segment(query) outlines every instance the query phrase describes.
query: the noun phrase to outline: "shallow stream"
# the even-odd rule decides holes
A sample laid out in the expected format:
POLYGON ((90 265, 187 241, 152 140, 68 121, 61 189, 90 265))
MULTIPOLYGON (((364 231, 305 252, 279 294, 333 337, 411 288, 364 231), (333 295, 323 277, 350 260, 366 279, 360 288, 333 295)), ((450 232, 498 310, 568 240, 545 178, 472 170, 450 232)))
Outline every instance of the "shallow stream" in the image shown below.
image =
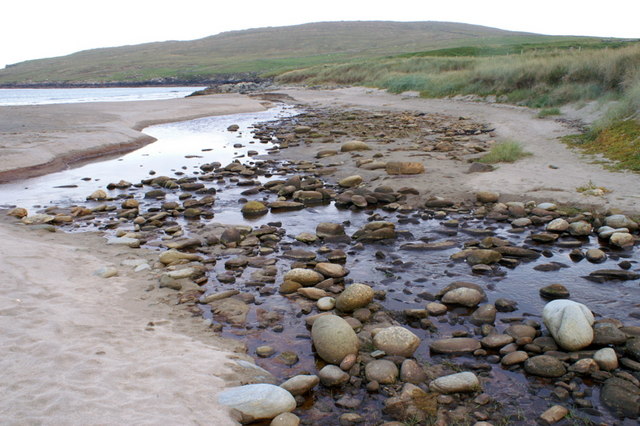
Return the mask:
MULTIPOLYGON (((280 221, 286 232, 274 254, 278 271, 273 286, 246 287, 252 268, 237 273, 234 284, 218 282, 214 276, 225 272, 225 260, 234 256, 221 257, 210 271, 204 288, 209 293, 233 288, 254 294, 257 301, 252 307, 245 327, 224 326, 222 334, 244 338, 256 362, 283 380, 297 374, 316 374, 320 363, 314 355, 301 304, 291 297, 280 295, 276 289, 293 261, 281 256, 288 247, 316 251, 323 245, 346 251, 347 282, 362 282, 386 293, 386 297, 375 301, 423 340, 414 357, 428 364, 448 362, 454 370, 472 366, 487 378, 484 391, 501 404, 503 414, 511 416, 511 424, 535 424, 535 418, 550 405, 552 386, 538 386, 552 381, 525 375, 521 369, 507 369, 472 356, 431 356, 428 345, 431 340, 465 332, 473 337, 476 327, 466 320, 471 311, 463 308, 451 309, 448 315, 432 318, 434 329, 423 329, 418 322, 407 319, 403 312, 409 309, 422 309, 441 288, 454 281, 467 281, 482 285, 491 304, 500 297, 518 301, 517 311, 497 314, 496 326, 500 331, 517 319, 541 321, 541 313, 546 301, 539 296, 539 288, 554 283, 562 283, 571 291, 571 299, 586 304, 599 317, 615 318, 630 326, 640 324, 640 289, 637 281, 613 281, 598 283, 583 278, 596 269, 617 269, 620 260, 630 260, 637 271, 637 249, 615 250, 605 246, 608 257, 604 263, 574 262, 569 256, 572 248, 534 243, 527 239, 531 231, 543 227, 530 227, 524 232, 515 232, 510 225, 478 218, 470 211, 449 212, 445 219, 435 219, 429 210, 400 213, 369 209, 360 210, 340 209, 331 204, 311 206, 296 212, 269 213, 256 219, 246 219, 240 214, 241 198, 274 200, 276 195, 261 193, 245 197, 240 193, 246 189, 230 179, 223 182, 207 182, 205 186, 217 189, 212 219, 179 220, 187 232, 202 223, 248 224, 254 227, 280 221), (501 267, 486 275, 474 274, 466 263, 450 261, 450 256, 469 242, 489 235, 496 236, 518 245, 540 250, 543 255, 536 260, 524 261, 513 269, 501 267), (319 222, 344 223, 347 235, 351 235, 370 220, 371 214, 378 214, 380 220, 395 222, 399 236, 396 240, 357 247, 347 243, 307 244, 296 241, 294 237, 302 232, 314 233, 319 222), (254 349, 263 345, 294 352, 300 357, 297 363, 287 367, 275 357, 257 358, 254 349), (406 250, 401 247, 406 242, 455 240, 455 248, 435 251, 406 250), (278 328, 259 326, 259 311, 281 313, 282 319, 278 328), (560 269, 543 273, 533 268, 556 261, 560 269), (445 226, 444 221, 458 220, 456 227, 445 226)), ((123 179, 133 183, 155 176, 191 176, 200 174, 199 165, 216 161, 224 165, 236 159, 245 162, 255 161, 248 153, 264 155, 275 145, 253 139, 252 124, 295 115, 298 111, 288 107, 278 107, 265 112, 208 118, 149 127, 143 131, 159 141, 124 156, 40 177, 0 186, 0 207, 21 206, 31 210, 79 204, 91 207, 100 203, 85 201, 86 196, 110 183, 123 179), (235 133, 227 130, 232 123, 240 127, 235 133)), ((340 413, 357 411, 371 424, 390 419, 380 412, 386 393, 369 393, 362 388, 350 395, 363 401, 356 410, 336 407, 334 403, 343 391, 318 388, 296 412, 309 424, 337 424, 340 413)), ((599 402, 597 386, 579 381, 594 407, 586 409, 575 408, 575 417, 582 421, 613 423, 614 419, 599 402)), ((143 192, 134 187, 124 190, 114 190, 112 194, 131 194, 141 202, 140 210, 157 207, 159 201, 142 199, 143 192)), ((595 237, 579 240, 581 250, 601 246, 595 237)), ((74 231, 101 228, 99 220, 76 225, 74 231)), ((208 306, 200 305, 204 316, 214 320, 208 306)), ((178 201, 177 195, 168 195, 165 201, 178 201)), ((153 248, 160 244, 156 240, 147 246, 153 248)))

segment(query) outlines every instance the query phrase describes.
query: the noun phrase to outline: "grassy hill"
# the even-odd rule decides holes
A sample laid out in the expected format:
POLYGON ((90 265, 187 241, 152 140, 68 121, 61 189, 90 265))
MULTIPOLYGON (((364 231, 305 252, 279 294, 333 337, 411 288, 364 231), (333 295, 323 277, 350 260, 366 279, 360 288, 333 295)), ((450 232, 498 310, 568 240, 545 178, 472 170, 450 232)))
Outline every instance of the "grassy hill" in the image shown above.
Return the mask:
POLYGON ((380 56, 458 48, 486 50, 501 46, 509 46, 513 49, 533 43, 570 42, 584 39, 576 37, 557 37, 507 31, 475 25, 443 22, 413 22, 360 21, 356 22, 326 22, 284 27, 273 27, 227 32, 194 41, 169 41, 83 51, 61 57, 28 61, 11 65, 0 71, 0 84, 20 84, 54 82, 63 83, 146 82, 167 79, 200 82, 222 74, 253 73, 274 75, 286 71, 318 65, 341 63, 380 56))

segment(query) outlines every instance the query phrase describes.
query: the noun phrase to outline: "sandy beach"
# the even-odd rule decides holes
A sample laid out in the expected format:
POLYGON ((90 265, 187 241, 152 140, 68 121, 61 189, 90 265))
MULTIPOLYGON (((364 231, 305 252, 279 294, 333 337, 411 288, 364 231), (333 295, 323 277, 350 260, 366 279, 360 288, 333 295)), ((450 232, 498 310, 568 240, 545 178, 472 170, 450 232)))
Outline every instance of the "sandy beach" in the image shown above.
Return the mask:
MULTIPOLYGON (((4 424, 237 424, 228 411, 217 404, 215 395, 226 386, 243 382, 243 378, 231 369, 234 358, 247 359, 240 344, 217 339, 202 320, 175 303, 175 291, 157 288, 158 275, 153 269, 137 272, 123 260, 142 260, 153 266, 158 253, 106 245, 103 237, 96 234, 67 234, 30 228, 4 215, 0 222, 0 277, 0 334, 3 348, 0 414, 4 424), (106 279, 95 273, 106 266, 117 269, 117 275, 106 279)), ((480 190, 500 192, 507 199, 555 201, 606 210, 614 207, 628 212, 637 211, 639 174, 610 172, 561 144, 556 138, 576 131, 552 119, 537 119, 534 111, 523 108, 457 101, 419 99, 360 88, 325 91, 290 89, 281 91, 303 104, 373 110, 411 110, 469 117, 495 128, 495 140, 519 140, 533 156, 515 164, 507 164, 490 173, 466 174, 469 163, 421 157, 428 172, 423 175, 398 178, 381 177, 378 182, 396 187, 411 186, 421 189, 421 197, 439 196, 469 200, 480 190), (575 190, 590 181, 612 191, 602 196, 584 196, 575 190)), ((268 102, 240 95, 216 95, 194 98, 159 101, 0 107, 0 182, 47 173, 72 163, 124 151, 153 141, 141 131, 147 125, 206 116, 264 110, 268 102)), ((354 158, 343 157, 343 164, 330 180, 361 172, 366 181, 378 175, 357 169, 354 158)), ((281 158, 312 161, 317 147, 310 145, 281 151, 281 158)), ((579 111, 569 118, 586 118, 586 111, 579 111)), ((402 159, 402 152, 393 152, 387 159, 402 159)))

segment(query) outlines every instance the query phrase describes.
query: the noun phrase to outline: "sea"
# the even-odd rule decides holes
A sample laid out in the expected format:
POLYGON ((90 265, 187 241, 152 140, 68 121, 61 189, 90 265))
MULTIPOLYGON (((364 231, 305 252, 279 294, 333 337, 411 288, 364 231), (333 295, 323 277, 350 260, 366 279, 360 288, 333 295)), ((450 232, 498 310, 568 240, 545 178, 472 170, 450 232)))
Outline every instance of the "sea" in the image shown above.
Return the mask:
POLYGON ((138 101, 182 98, 198 90, 203 90, 204 86, 197 87, 128 87, 106 88, 64 88, 0 89, 0 106, 35 105, 71 103, 102 102, 138 101))

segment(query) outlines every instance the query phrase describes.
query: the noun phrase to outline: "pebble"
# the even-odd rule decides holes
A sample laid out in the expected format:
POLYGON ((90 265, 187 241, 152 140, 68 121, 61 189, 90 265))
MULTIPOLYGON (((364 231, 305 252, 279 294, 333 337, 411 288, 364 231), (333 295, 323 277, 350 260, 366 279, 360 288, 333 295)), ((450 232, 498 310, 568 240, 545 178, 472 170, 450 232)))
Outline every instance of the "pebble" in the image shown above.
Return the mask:
POLYGON ((462 392, 474 392, 480 390, 481 388, 480 382, 475 374, 471 372, 463 372, 437 378, 429 384, 429 389, 432 391, 446 394, 462 392))

